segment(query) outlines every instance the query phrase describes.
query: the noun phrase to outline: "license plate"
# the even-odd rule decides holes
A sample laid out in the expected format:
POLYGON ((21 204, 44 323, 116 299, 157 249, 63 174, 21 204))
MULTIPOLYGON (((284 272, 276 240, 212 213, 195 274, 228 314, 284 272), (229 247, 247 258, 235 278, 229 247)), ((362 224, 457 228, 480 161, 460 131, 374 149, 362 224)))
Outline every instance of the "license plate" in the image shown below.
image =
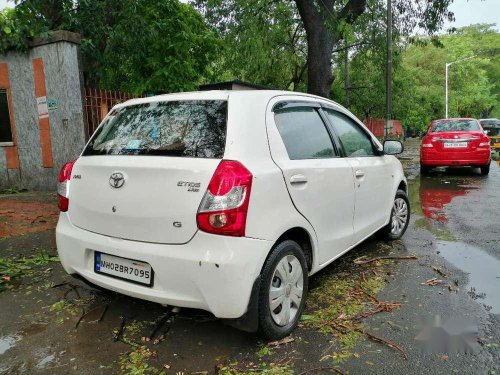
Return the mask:
POLYGON ((117 278, 144 285, 151 286, 153 285, 153 271, 151 265, 145 262, 111 255, 95 251, 94 256, 95 261, 94 270, 96 273, 105 274, 117 278))
POLYGON ((447 148, 467 148, 468 143, 466 142, 456 142, 452 143, 450 142, 446 142, 445 144, 444 142, 444 147, 447 148))

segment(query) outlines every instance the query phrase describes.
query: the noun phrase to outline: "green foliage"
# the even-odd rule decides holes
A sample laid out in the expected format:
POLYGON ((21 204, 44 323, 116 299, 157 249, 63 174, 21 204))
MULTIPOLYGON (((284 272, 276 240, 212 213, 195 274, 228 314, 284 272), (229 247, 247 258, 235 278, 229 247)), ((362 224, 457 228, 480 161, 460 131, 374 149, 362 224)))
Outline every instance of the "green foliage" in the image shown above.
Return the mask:
POLYGON ((257 356, 261 358, 261 357, 268 356, 273 354, 272 349, 267 346, 263 346, 256 352, 257 356))
MULTIPOLYGON (((495 117, 500 111, 498 100, 500 96, 500 65, 498 58, 500 47, 500 34, 493 29, 491 25, 473 25, 458 30, 453 35, 441 35, 437 38, 425 37, 413 37, 411 42, 399 43, 394 55, 393 92, 393 118, 402 120, 405 127, 418 132, 425 130, 431 120, 444 117, 445 113, 445 63, 476 55, 476 58, 450 66, 449 71, 449 116, 488 117, 495 117)), ((349 108, 360 117, 385 117, 385 52, 383 48, 376 47, 380 42, 372 46, 351 52, 349 64, 350 87, 349 108)), ((334 99, 347 104, 344 86, 343 59, 339 59, 337 71, 339 79, 334 85, 334 99)))
POLYGON ((0 292, 4 291, 6 287, 12 280, 32 273, 34 267, 46 265, 50 262, 58 262, 59 258, 44 253, 30 257, 23 257, 15 259, 11 258, 0 258, 0 292))
POLYGON ((293 369, 287 365, 281 365, 273 363, 268 364, 266 363, 262 363, 259 368, 238 369, 237 363, 232 363, 226 366, 219 368, 217 373, 221 375, 244 375, 257 374, 274 375, 293 375, 294 373, 293 369))
POLYGON ((19 188, 14 186, 0 191, 0 194, 6 194, 11 195, 18 194, 26 190, 19 188))
MULTIPOLYGON (((243 0, 192 0, 190 6, 175 0, 154 1, 138 0, 15 0, 16 8, 0 11, 0 53, 11 49, 26 50, 28 41, 34 36, 45 35, 52 30, 63 29, 78 32, 83 36, 81 45, 85 85, 140 94, 193 90, 201 83, 238 79, 282 89, 305 91, 307 79, 307 38, 295 1, 243 0)), ((489 25, 475 25, 458 30, 455 34, 436 36, 444 21, 453 17, 447 10, 450 0, 394 0, 394 73, 393 118, 402 120, 407 128, 423 130, 431 119, 444 117, 444 63, 477 54, 476 59, 450 66, 450 116, 494 117, 500 115, 498 100, 500 93, 499 34, 489 25), (417 28, 428 36, 408 36, 417 28)), ((323 3, 316 2, 328 32, 335 36, 332 58, 335 80, 331 90, 332 98, 347 105, 353 112, 362 117, 385 117, 385 26, 379 21, 385 17, 385 0, 367 0, 367 10, 353 23, 335 18, 345 2, 336 2, 332 9, 326 9, 323 3), (349 72, 345 71, 347 57, 349 72)))
POLYGON ((117 89, 138 94, 186 91, 195 89, 206 71, 207 66, 215 57, 217 50, 217 39, 215 33, 207 27, 201 15, 191 7, 176 0, 168 0, 157 2, 146 0, 127 1, 120 15, 120 19, 114 26, 109 36, 104 54, 103 87, 117 89))
POLYGON ((408 127, 419 130, 424 130, 432 119, 442 118, 445 114, 445 64, 475 55, 473 59, 449 66, 449 117, 472 117, 476 118, 489 117, 498 103, 500 88, 498 84, 500 76, 500 63, 494 58, 500 50, 500 34, 492 29, 490 25, 474 25, 458 30, 457 34, 440 36, 439 41, 443 47, 437 47, 429 43, 422 45, 411 45, 403 52, 401 67, 395 72, 394 105, 395 117, 403 120, 408 127))
POLYGON ((15 9, 7 8, 0 12, 0 53, 12 50, 26 51, 28 47, 28 41, 36 36, 46 36, 50 30, 67 29, 71 29, 73 6, 73 0, 15 0, 15 9))
POLYGON ((243 1, 239 0, 197 0, 192 3, 202 12, 209 23, 216 26, 222 41, 222 48, 215 61, 206 80, 210 82, 223 81, 238 79, 275 88, 295 90, 305 90, 306 60, 307 49, 304 31, 293 2, 258 0, 243 1))
POLYGON ((148 363, 152 359, 156 358, 156 353, 145 346, 140 346, 129 352, 122 355, 119 361, 120 367, 120 373, 130 375, 137 375, 156 374, 158 375, 165 374, 165 372, 158 369, 148 363))
POLYGON ((172 92, 195 89, 208 73, 208 69, 215 59, 220 45, 219 40, 214 31, 208 27, 202 16, 192 7, 177 0, 152 1, 144 0, 24 0, 18 2, 15 9, 8 9, 0 13, 0 53, 11 49, 26 50, 30 39, 36 36, 44 36, 50 31, 63 29, 80 33, 82 37, 82 53, 85 85, 125 91, 137 94, 172 92))

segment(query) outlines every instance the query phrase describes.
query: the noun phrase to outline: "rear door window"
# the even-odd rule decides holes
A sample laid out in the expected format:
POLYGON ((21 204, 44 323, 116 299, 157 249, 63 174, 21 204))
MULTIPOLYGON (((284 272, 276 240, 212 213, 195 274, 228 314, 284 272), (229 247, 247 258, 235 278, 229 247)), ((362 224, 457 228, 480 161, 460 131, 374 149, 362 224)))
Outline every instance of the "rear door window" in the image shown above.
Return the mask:
POLYGON ((207 158, 223 158, 225 146, 227 119, 227 101, 219 100, 195 100, 193 101, 173 101, 148 103, 128 106, 115 109, 94 135, 82 155, 154 155, 207 158))
POLYGON ((279 132, 285 145, 290 160, 314 159, 335 157, 336 155, 334 148, 326 127, 316 109, 310 107, 300 106, 277 110, 275 113, 275 121, 279 132))

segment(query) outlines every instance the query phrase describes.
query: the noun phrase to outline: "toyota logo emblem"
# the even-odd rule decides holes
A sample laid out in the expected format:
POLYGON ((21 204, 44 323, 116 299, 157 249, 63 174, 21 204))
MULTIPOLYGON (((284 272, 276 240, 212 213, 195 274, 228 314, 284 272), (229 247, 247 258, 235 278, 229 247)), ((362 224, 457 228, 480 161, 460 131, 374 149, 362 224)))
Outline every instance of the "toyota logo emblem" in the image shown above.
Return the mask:
POLYGON ((125 181, 124 175, 123 174, 119 172, 115 172, 110 176, 109 183, 111 187, 116 188, 120 188, 124 185, 125 181))

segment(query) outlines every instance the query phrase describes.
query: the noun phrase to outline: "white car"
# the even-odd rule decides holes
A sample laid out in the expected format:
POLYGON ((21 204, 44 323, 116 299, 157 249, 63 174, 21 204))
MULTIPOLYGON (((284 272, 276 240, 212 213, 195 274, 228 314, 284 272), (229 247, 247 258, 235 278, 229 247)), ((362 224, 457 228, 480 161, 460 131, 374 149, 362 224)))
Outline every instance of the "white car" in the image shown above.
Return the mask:
POLYGON ((335 102, 307 94, 279 91, 242 90, 238 91, 212 91, 172 94, 133 100, 115 106, 96 131, 78 159, 64 166, 59 177, 58 192, 61 212, 56 232, 59 256, 65 271, 100 287, 134 297, 172 306, 206 310, 242 329, 261 332, 265 337, 276 339, 286 336, 297 326, 308 290, 308 278, 377 231, 389 239, 401 238, 408 225, 410 213, 406 180, 400 162, 392 155, 403 151, 399 141, 386 141, 384 147, 354 115, 335 102))

